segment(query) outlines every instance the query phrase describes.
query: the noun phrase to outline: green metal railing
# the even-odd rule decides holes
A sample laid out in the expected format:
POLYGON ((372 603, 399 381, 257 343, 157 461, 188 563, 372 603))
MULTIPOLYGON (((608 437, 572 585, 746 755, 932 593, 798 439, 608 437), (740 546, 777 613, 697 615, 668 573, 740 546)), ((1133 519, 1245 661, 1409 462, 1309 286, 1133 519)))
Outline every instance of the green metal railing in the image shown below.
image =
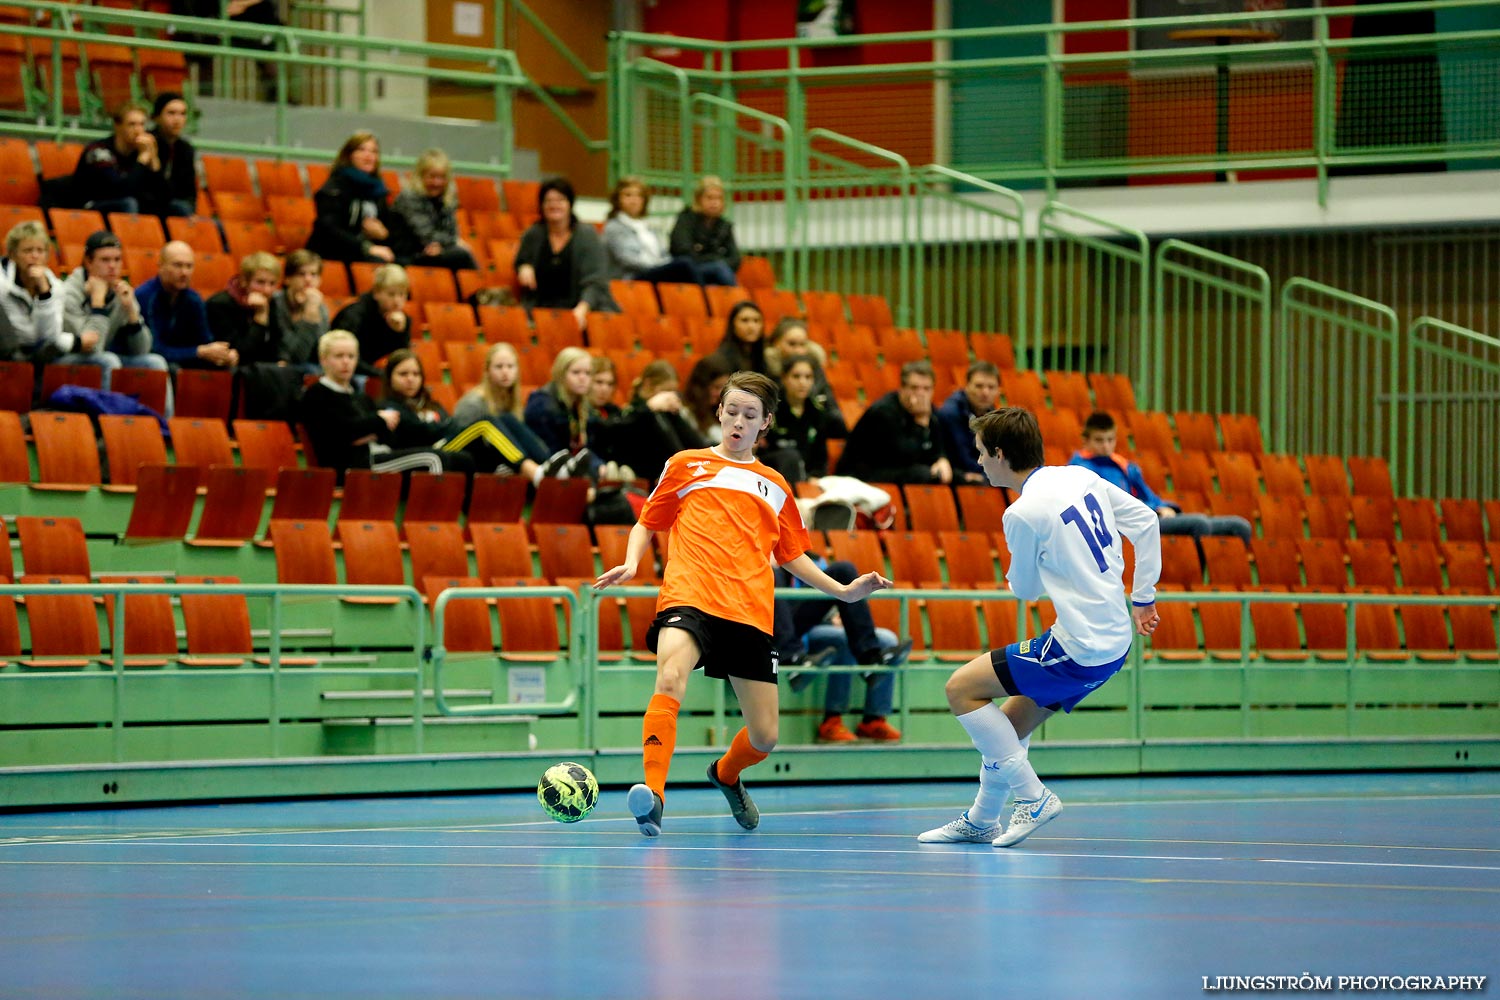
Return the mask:
MULTIPOLYGON (((349 587, 310 585, 134 583, 91 583, 55 584, 0 584, 0 596, 20 598, 42 594, 63 595, 111 596, 113 601, 110 635, 118 638, 110 645, 109 662, 113 683, 112 716, 109 722, 114 761, 125 761, 128 689, 133 677, 142 675, 128 664, 136 656, 125 653, 126 598, 131 595, 237 595, 269 601, 267 625, 269 635, 265 678, 268 690, 268 757, 281 756, 284 672, 283 624, 287 603, 303 600, 336 601, 351 594, 349 587)), ((298 677, 323 673, 332 675, 411 678, 413 689, 413 746, 419 754, 423 748, 423 657, 426 635, 421 596, 410 586, 357 587, 360 596, 394 599, 415 609, 411 667, 401 668, 347 665, 320 667, 298 665, 292 669, 298 677)), ((27 673, 0 673, 0 684, 23 685, 38 681, 63 684, 83 682, 98 675, 67 669, 43 678, 27 673)), ((179 671, 183 679, 210 675, 212 668, 192 667, 179 671)), ((159 675, 161 668, 154 668, 150 675, 159 675)))
MULTIPOLYGON (((293 71, 300 67, 353 71, 362 79, 371 74, 465 84, 494 91, 498 121, 476 127, 496 130, 496 159, 489 162, 454 162, 455 169, 466 173, 509 174, 512 152, 509 109, 512 91, 535 86, 520 70, 514 53, 504 50, 359 37, 330 31, 256 26, 39 0, 19 0, 14 6, 31 11, 37 24, 6 26, 7 33, 49 41, 120 43, 121 37, 104 33, 108 27, 134 28, 139 34, 128 42, 135 49, 269 64, 274 70, 279 101, 275 105, 274 131, 270 141, 195 140, 203 151, 274 157, 332 155, 344 137, 329 137, 326 146, 309 146, 293 142, 285 99, 293 71), (218 38, 218 44, 191 43, 158 36, 170 30, 218 38), (230 48, 232 41, 257 41, 269 38, 273 49, 230 48), (450 61, 474 68, 442 68, 428 65, 429 59, 450 61), (308 50, 338 54, 308 54, 308 50)), ((6 123, 7 133, 61 141, 71 137, 72 120, 64 112, 63 89, 56 87, 33 103, 34 121, 6 123)), ((60 79, 63 64, 61 46, 51 46, 52 80, 60 79)), ((80 90, 88 90, 89 68, 85 49, 79 69, 80 90)), ((391 165, 405 165, 410 159, 391 157, 391 165)))
MULTIPOLYGON (((1129 375, 1137 388, 1153 385, 1145 356, 1150 310, 1150 251, 1145 233, 1052 201, 1038 214, 1035 274, 1034 322, 1018 349, 1018 362, 1023 367, 1116 372, 1129 375)), ((1155 400, 1141 399, 1141 405, 1151 408, 1155 400)))
POLYGON ((1401 427, 1403 461, 1396 467, 1403 492, 1411 496, 1444 497, 1500 497, 1500 379, 1500 340, 1430 317, 1420 317, 1408 328, 1401 395, 1404 417, 1401 427))
POLYGON ((644 52, 667 47, 683 52, 691 87, 775 112, 802 129, 825 128, 893 150, 913 162, 936 161, 989 181, 1041 183, 1051 197, 1064 183, 1155 175, 1234 175, 1240 172, 1297 170, 1316 178, 1319 202, 1327 201, 1329 177, 1342 168, 1494 160, 1500 156, 1500 107, 1488 97, 1500 76, 1500 28, 1494 27, 1497 0, 1437 0, 1426 2, 1089 22, 1055 23, 839 37, 718 42, 632 32, 612 35, 609 73, 621 107, 639 107, 633 63, 644 52), (1489 20, 1490 28, 1375 37, 1346 37, 1349 18, 1416 13, 1489 20), (1135 40, 1185 29, 1248 29, 1266 31, 1266 39, 1249 44, 1144 46, 1135 40), (855 65, 846 52, 869 45, 912 45, 955 55, 876 65, 855 65), (764 54, 775 52, 778 68, 764 68, 764 54), (755 69, 738 69, 749 55, 758 58, 755 69))
POLYGON ((1275 368, 1272 364, 1271 337, 1273 315, 1270 280, 1263 269, 1173 238, 1158 245, 1154 258, 1154 324, 1146 351, 1152 375, 1148 397, 1159 410, 1269 414, 1275 368))
POLYGON ((1280 373, 1278 397, 1261 420, 1271 419, 1268 431, 1277 452, 1380 456, 1399 467, 1397 433, 1400 422, 1398 384, 1400 361, 1398 320, 1390 307, 1305 279, 1293 278, 1282 287, 1273 362, 1280 373))

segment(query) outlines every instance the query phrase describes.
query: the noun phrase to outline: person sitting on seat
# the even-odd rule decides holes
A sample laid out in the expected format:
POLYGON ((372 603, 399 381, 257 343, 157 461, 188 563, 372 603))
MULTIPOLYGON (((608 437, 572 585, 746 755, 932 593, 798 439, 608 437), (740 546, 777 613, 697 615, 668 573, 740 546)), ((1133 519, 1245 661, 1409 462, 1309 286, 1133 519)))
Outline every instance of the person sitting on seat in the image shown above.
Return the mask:
POLYGON ((74 190, 84 199, 84 207, 106 215, 113 212, 136 214, 142 211, 154 211, 161 198, 160 163, 156 138, 146 130, 147 108, 134 101, 125 101, 112 112, 113 129, 111 135, 88 144, 82 151, 73 175, 74 190))
POLYGON ((957 481, 970 484, 985 484, 987 480, 979 464, 976 451, 973 446, 973 433, 970 427, 971 420, 995 409, 999 393, 999 368, 991 362, 977 359, 967 369, 965 385, 951 394, 937 409, 936 416, 957 481))
POLYGON ((1189 535, 1196 539, 1207 535, 1238 536, 1248 547, 1252 536, 1251 526, 1244 518, 1236 516, 1212 516, 1200 513, 1184 512, 1179 504, 1165 500, 1154 493, 1145 481, 1139 465, 1115 453, 1117 438, 1116 422, 1109 413, 1100 411, 1088 415, 1083 428, 1083 448, 1075 452, 1069 464, 1089 468, 1108 482, 1122 489, 1154 510, 1160 520, 1160 534, 1189 535))
POLYGON ((587 449, 592 438, 596 437, 603 421, 587 400, 592 380, 592 358, 584 348, 567 347, 558 352, 553 364, 551 378, 548 384, 533 391, 527 401, 524 413, 525 424, 551 452, 562 450, 574 455, 587 449))
POLYGON ((163 357, 174 370, 181 367, 207 369, 234 368, 239 362, 238 352, 226 341, 214 338, 210 330, 204 299, 190 286, 196 258, 192 247, 184 241, 169 241, 159 253, 157 275, 138 286, 135 293, 145 324, 152 333, 152 352, 163 357))
POLYGON ((624 177, 617 182, 610 196, 611 210, 606 220, 603 235, 609 257, 611 278, 658 282, 699 283, 698 272, 690 259, 670 255, 662 238, 646 219, 651 193, 644 181, 636 177, 624 177))
POLYGON ((581 224, 573 213, 575 197, 573 186, 565 178, 551 178, 541 183, 539 199, 541 218, 522 234, 515 258, 517 281, 522 290, 522 303, 527 309, 542 308, 571 310, 580 330, 586 328, 590 310, 619 311, 609 291, 607 258, 602 242, 591 225, 581 224))
POLYGON ((931 362, 918 359, 901 366, 901 388, 886 394, 871 404, 852 429, 837 468, 838 474, 873 483, 919 484, 952 483, 953 474, 945 443, 933 416, 932 402, 935 378, 931 362))
MULTIPOLYGON (((806 669, 826 664, 890 667, 904 663, 914 645, 911 640, 901 641, 893 631, 875 627, 867 599, 838 607, 837 621, 829 621, 837 603, 834 599, 792 600, 776 598, 773 609, 774 642, 783 670, 790 670, 788 684, 794 694, 812 681, 812 674, 806 669)), ((824 718, 815 735, 819 742, 851 742, 861 738, 889 743, 901 739, 901 733, 887 721, 894 701, 895 674, 887 670, 877 670, 863 675, 867 688, 862 720, 852 733, 842 719, 848 710, 853 676, 845 672, 829 672, 824 701, 824 718)), ((859 575, 852 563, 838 560, 824 565, 822 559, 814 559, 832 579, 848 584, 859 575)), ((801 586, 784 568, 775 568, 775 586, 781 588, 801 586)))
POLYGON ((357 131, 346 140, 336 157, 329 177, 314 195, 317 216, 306 246, 324 259, 347 262, 365 261, 397 263, 393 231, 401 223, 386 203, 388 192, 380 174, 380 152, 378 139, 369 131, 357 131))
POLYGON ((469 449, 480 471, 493 471, 499 475, 518 474, 526 476, 535 484, 547 476, 566 478, 586 467, 593 457, 591 450, 583 449, 574 454, 563 448, 549 454, 546 446, 521 420, 519 412, 519 360, 514 346, 501 340, 487 351, 484 378, 458 401, 453 416, 456 431, 443 447, 447 450, 469 449))
POLYGON ((333 319, 332 327, 352 331, 360 343, 360 376, 379 375, 378 362, 396 349, 411 346, 412 321, 405 311, 410 289, 409 279, 404 269, 397 264, 386 264, 374 270, 372 288, 341 310, 333 319))
POLYGON ((685 258, 692 263, 699 283, 732 286, 737 284, 736 273, 741 260, 732 224, 724 215, 727 199, 724 183, 717 176, 707 175, 700 179, 693 193, 691 206, 680 211, 670 236, 670 252, 673 258, 685 258))
POLYGON ((150 133, 156 143, 159 191, 156 202, 150 210, 162 216, 188 217, 196 214, 198 193, 195 147, 183 136, 188 120, 188 105, 179 93, 163 92, 158 94, 152 106, 152 115, 155 126, 150 133))
POLYGON ((231 278, 226 288, 210 297, 205 304, 210 328, 238 353, 240 365, 280 363, 281 334, 271 303, 282 277, 282 263, 273 255, 263 250, 244 256, 241 261, 239 273, 231 278))
MULTIPOLYGON (((123 277, 123 247, 118 237, 106 230, 90 234, 84 248, 84 263, 62 283, 64 331, 78 337, 89 331, 98 337, 95 356, 101 359, 105 372, 104 389, 109 387, 108 377, 113 368, 121 366, 168 371, 166 358, 151 352, 152 332, 143 322, 142 312, 133 289, 123 277), (110 365, 104 358, 114 358, 114 364, 110 365)), ((85 363, 87 355, 70 354, 58 359, 60 363, 85 363)), ((167 416, 171 415, 169 386, 167 416)))
POLYGON ((0 261, 0 359, 33 361, 41 365, 69 352, 93 353, 101 347, 98 333, 71 335, 64 332, 62 323, 63 301, 57 277, 46 265, 53 249, 42 222, 29 220, 14 225, 6 235, 6 257, 0 261))
POLYGON ((669 361, 659 359, 648 363, 633 385, 631 399, 618 415, 608 420, 598 433, 601 444, 597 450, 607 458, 630 468, 654 486, 669 458, 680 451, 707 447, 707 442, 687 416, 684 402, 678 391, 678 375, 669 361))
POLYGON ((331 328, 330 316, 320 288, 323 268, 323 260, 310 250, 298 249, 287 255, 283 287, 274 294, 271 305, 274 325, 280 332, 279 354, 282 361, 313 374, 318 370, 316 355, 318 339, 331 328))
POLYGON ((307 434, 318 465, 337 469, 341 482, 345 471, 354 468, 378 471, 472 471, 473 464, 468 455, 441 452, 431 447, 399 448, 393 446, 394 435, 401 423, 401 414, 394 406, 386 405, 379 409, 371 398, 352 384, 359 357, 359 342, 349 331, 334 329, 320 337, 318 351, 324 375, 304 391, 298 409, 298 417, 307 434))
POLYGON ((394 199, 393 210, 403 219, 412 246, 406 255, 412 265, 474 270, 477 266, 471 250, 459 235, 456 211, 458 201, 449 158, 442 149, 428 148, 420 154, 402 190, 394 199))

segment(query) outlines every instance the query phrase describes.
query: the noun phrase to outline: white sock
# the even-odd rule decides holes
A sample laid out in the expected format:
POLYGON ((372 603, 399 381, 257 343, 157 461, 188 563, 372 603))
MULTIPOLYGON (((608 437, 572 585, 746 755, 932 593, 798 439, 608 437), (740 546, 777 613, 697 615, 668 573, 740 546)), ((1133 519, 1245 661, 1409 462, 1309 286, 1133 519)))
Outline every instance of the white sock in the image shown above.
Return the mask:
POLYGON ((980 826, 992 824, 1000 818, 1006 790, 1010 790, 1018 800, 1040 798, 1044 787, 1027 760, 1027 749, 1018 738, 1011 722, 997 704, 992 703, 958 718, 983 758, 979 793, 969 811, 970 821, 980 826))
POLYGON ((544 470, 541 464, 537 464, 531 476, 531 479, 534 486, 539 486, 541 479, 544 478, 544 470))

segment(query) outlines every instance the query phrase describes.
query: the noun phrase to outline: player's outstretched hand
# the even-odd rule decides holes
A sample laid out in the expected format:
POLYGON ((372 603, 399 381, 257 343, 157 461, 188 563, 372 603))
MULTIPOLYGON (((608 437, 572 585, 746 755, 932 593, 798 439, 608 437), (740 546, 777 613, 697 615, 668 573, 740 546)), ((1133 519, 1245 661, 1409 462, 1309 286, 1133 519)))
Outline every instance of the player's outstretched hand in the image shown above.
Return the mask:
POLYGON ((1143 636, 1151 636, 1161 622, 1155 603, 1144 607, 1133 607, 1133 616, 1137 634, 1143 636))
POLYGON ((864 599, 877 590, 893 588, 893 582, 876 572, 869 572, 857 578, 849 584, 846 592, 842 599, 845 603, 850 603, 864 599))
POLYGON ((625 582, 634 577, 635 569, 623 564, 609 569, 598 577, 593 585, 595 590, 601 590, 613 585, 625 582))

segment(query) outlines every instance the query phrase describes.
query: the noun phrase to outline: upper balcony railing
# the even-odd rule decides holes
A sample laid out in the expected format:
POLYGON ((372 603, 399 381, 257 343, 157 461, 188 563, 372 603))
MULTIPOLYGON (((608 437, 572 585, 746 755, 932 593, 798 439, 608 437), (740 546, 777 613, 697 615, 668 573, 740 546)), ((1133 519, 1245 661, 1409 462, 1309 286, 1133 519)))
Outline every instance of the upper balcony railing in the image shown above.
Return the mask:
POLYGON ((1438 0, 1430 2, 867 35, 831 38, 716 42, 630 32, 613 36, 610 68, 615 106, 615 174, 639 167, 641 156, 671 124, 653 118, 651 97, 665 59, 684 73, 688 87, 778 115, 799 132, 823 127, 901 154, 912 162, 937 162, 993 182, 1055 190, 1066 186, 1297 177, 1317 179, 1320 204, 1327 199, 1329 177, 1345 172, 1500 166, 1500 0, 1438 0), (1365 36, 1365 27, 1384 15, 1432 13, 1438 29, 1428 34, 1365 36), (929 56, 900 63, 858 65, 859 46, 906 46, 929 56))

